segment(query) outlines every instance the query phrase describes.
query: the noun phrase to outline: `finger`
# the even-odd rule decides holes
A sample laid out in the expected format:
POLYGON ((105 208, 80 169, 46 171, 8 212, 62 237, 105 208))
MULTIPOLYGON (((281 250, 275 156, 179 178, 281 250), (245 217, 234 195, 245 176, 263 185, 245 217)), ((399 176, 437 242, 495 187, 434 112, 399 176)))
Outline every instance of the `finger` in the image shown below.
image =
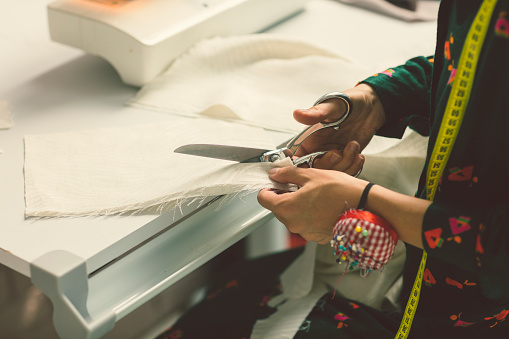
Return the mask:
POLYGON ((322 245, 329 244, 332 238, 332 234, 328 235, 330 234, 324 235, 323 234, 315 240, 314 241, 322 245))
POLYGON ((313 163, 312 167, 320 169, 334 169, 335 166, 339 164, 339 163, 342 159, 342 152, 337 150, 334 150, 327 152, 324 156, 316 159, 313 163))
POLYGON ((269 176, 271 179, 280 183, 287 183, 294 184, 298 186, 304 186, 310 179, 308 173, 306 173, 308 169, 299 168, 291 166, 286 167, 278 168, 277 167, 273 168, 269 171, 269 176))
POLYGON ((354 141, 350 141, 346 146, 344 150, 343 151, 341 160, 333 167, 333 169, 344 172, 354 165, 358 156, 360 153, 360 146, 358 142, 354 141))
POLYGON ((360 154, 359 154, 352 165, 347 169, 344 172, 348 174, 353 176, 357 176, 359 174, 363 167, 365 162, 365 158, 364 155, 360 154))
POLYGON ((299 234, 307 241, 313 241, 323 245, 324 244, 328 244, 332 238, 332 233, 312 232, 308 232, 310 233, 305 233, 299 234))
POLYGON ((259 191, 257 198, 258 201, 261 206, 271 211, 273 211, 278 202, 281 200, 281 196, 276 191, 269 189, 263 189, 259 191))
POLYGON ((284 200, 288 200, 287 194, 296 194, 291 192, 281 193, 277 191, 269 189, 262 189, 258 194, 257 198, 260 205, 273 213, 273 214, 280 222, 286 226, 290 223, 288 219, 288 209, 284 207, 285 203, 284 200))
POLYGON ((340 116, 339 110, 333 102, 325 102, 307 109, 298 109, 293 112, 294 119, 299 122, 306 125, 313 125, 320 122, 327 121, 333 121, 337 120, 340 116))
POLYGON ((293 116, 296 121, 305 125, 313 125, 322 121, 326 119, 327 113, 322 109, 318 107, 312 107, 308 109, 297 109, 293 111, 293 116))

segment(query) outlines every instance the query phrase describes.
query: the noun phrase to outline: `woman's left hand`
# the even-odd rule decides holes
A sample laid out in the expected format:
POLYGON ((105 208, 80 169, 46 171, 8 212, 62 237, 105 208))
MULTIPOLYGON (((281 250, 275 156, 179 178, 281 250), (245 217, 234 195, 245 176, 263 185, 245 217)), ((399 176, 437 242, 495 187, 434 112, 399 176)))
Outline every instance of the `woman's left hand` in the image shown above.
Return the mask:
POLYGON ((367 182, 353 177, 345 173, 337 171, 308 168, 285 167, 271 170, 270 178, 280 183, 292 183, 301 187, 296 191, 283 193, 269 189, 261 190, 258 195, 258 202, 265 208, 273 212, 277 219, 283 223, 290 232, 300 234, 304 239, 324 244, 330 241, 332 237, 333 228, 339 217, 344 211, 350 208, 356 208, 363 190, 367 182))

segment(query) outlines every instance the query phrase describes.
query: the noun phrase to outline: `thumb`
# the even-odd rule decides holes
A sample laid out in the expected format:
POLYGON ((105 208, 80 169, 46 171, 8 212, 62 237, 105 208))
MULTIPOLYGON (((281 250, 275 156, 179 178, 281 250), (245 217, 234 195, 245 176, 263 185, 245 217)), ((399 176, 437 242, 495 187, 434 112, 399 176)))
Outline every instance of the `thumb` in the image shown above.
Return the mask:
POLYGON ((309 176, 305 174, 308 169, 295 167, 293 166, 284 167, 278 168, 279 167, 272 168, 269 172, 269 177, 273 180, 280 183, 285 183, 294 184, 298 186, 304 186, 309 180, 309 176))
POLYGON ((329 121, 334 121, 340 118, 338 112, 339 111, 335 109, 335 105, 331 102, 325 102, 307 109, 296 109, 293 113, 294 119, 300 123, 307 125, 312 125, 316 124, 320 122, 329 121))

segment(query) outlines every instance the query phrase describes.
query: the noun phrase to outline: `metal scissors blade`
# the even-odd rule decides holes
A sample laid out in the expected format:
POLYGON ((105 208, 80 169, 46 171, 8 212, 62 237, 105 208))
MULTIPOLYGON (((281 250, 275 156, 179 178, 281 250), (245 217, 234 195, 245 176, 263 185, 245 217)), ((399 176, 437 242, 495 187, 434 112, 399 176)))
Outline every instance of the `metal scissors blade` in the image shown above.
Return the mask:
POLYGON ((192 144, 182 146, 174 150, 174 152, 206 157, 233 161, 245 163, 251 162, 272 162, 290 157, 295 167, 306 163, 309 167, 313 167, 313 163, 316 158, 324 155, 328 151, 322 151, 313 153, 294 159, 295 154, 304 140, 314 133, 326 128, 330 128, 339 129, 339 127, 348 117, 352 108, 352 103, 348 95, 340 92, 332 92, 322 96, 315 102, 314 106, 324 101, 335 98, 343 100, 346 105, 346 112, 339 120, 329 123, 324 122, 306 127, 303 131, 294 137, 283 147, 284 143, 275 150, 258 149, 235 146, 211 144, 192 144))
POLYGON ((273 150, 261 149, 227 145, 207 144, 191 144, 182 146, 174 150, 174 152, 198 156, 220 159, 245 163, 260 162, 267 161, 263 159, 263 155, 267 153, 273 152, 273 150))
MULTIPOLYGON (((190 144, 179 147, 173 151, 179 153, 218 159, 228 160, 243 163, 268 162, 273 162, 277 160, 281 160, 292 156, 291 152, 288 149, 284 148, 276 150, 270 150, 250 148, 235 146, 211 144, 190 144)), ((292 159, 294 167, 302 164, 306 164, 311 168, 315 158, 326 153, 327 152, 316 152, 296 159, 292 159)))

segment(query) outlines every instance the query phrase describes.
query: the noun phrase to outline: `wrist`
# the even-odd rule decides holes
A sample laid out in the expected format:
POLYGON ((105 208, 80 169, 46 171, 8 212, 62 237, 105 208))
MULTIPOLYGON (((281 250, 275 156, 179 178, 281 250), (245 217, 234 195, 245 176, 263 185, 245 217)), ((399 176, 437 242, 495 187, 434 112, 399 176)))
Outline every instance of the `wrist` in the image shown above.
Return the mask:
POLYGON ((390 190, 376 184, 369 192, 369 196, 366 202, 365 209, 387 220, 393 227, 396 231, 400 239, 405 242, 417 247, 423 248, 422 239, 422 227, 424 215, 431 202, 425 200, 409 196, 390 190))
POLYGON ((359 202, 357 206, 357 209, 364 209, 364 208, 366 204, 370 189, 376 184, 369 182, 365 187, 361 195, 359 202))
POLYGON ((349 95, 355 103, 355 105, 359 105, 359 107, 363 113, 367 115, 367 123, 371 124, 374 130, 378 130, 384 125, 385 121, 385 111, 381 101, 376 92, 369 84, 362 83, 349 90, 344 92, 349 95))

